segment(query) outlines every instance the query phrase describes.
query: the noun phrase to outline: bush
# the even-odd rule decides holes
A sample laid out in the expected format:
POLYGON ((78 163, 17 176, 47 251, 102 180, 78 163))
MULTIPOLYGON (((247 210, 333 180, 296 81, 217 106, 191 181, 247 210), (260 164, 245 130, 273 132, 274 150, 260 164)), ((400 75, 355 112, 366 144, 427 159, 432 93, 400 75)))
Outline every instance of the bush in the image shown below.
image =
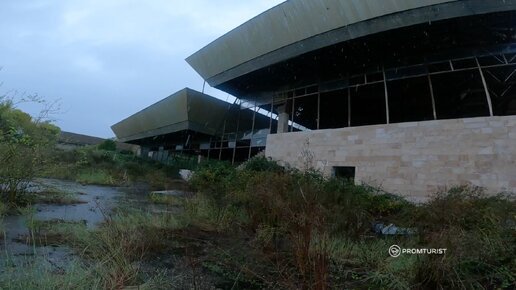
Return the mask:
POLYGON ((42 122, 39 120, 33 120, 31 116, 15 108, 12 101, 4 98, 0 96, 0 164, 0 198, 10 204, 23 203, 24 199, 23 194, 25 194, 28 184, 49 158, 49 148, 53 148, 56 142, 60 129, 48 122, 42 122))
POLYGON ((187 211, 193 220, 213 225, 214 229, 224 232, 231 231, 240 231, 256 233, 256 246, 265 248, 273 252, 274 259, 280 259, 280 264, 284 263, 291 266, 277 271, 279 276, 271 279, 288 279, 281 282, 287 285, 317 285, 323 289, 330 276, 330 260, 327 244, 331 236, 340 235, 356 238, 370 230, 370 215, 367 210, 372 194, 369 188, 354 185, 346 181, 337 179, 326 180, 316 172, 305 173, 293 170, 285 170, 263 157, 244 166, 242 170, 236 170, 225 165, 209 166, 196 171, 191 181, 198 193, 194 198, 187 200, 187 211))
POLYGON ((514 234, 516 222, 516 202, 505 195, 487 196, 481 189, 462 186, 436 193, 428 203, 417 208, 414 218, 414 225, 418 227, 422 242, 430 247, 441 248, 447 248, 447 252, 444 258, 437 256, 425 256, 417 266, 417 280, 424 288, 504 288, 516 284, 516 261, 514 255, 516 251, 516 238, 514 234))
POLYGON ((283 172, 284 168, 270 158, 267 158, 263 156, 257 156, 253 158, 244 163, 244 169, 249 171, 264 172, 262 171, 269 172, 283 172))
POLYGON ((219 200, 223 197, 232 186, 233 182, 235 181, 236 169, 226 162, 216 162, 212 163, 206 163, 196 170, 190 181, 190 184, 194 190, 204 193, 219 200))
POLYGON ((149 184, 155 190, 163 190, 168 189, 175 185, 175 182, 178 178, 178 168, 162 164, 152 160, 146 160, 138 158, 132 154, 124 154, 114 151, 101 150, 94 146, 89 146, 70 151, 54 150, 51 154, 53 158, 37 174, 41 177, 58 178, 78 181, 84 183, 104 185, 124 185, 141 182, 149 184))
POLYGON ((98 149, 100 150, 111 151, 116 151, 117 147, 117 145, 115 141, 110 139, 107 139, 98 145, 98 149))
POLYGON ((479 189, 464 187, 455 188, 437 194, 426 204, 414 205, 402 198, 368 186, 356 185, 341 179, 325 179, 316 172, 301 172, 294 170, 279 170, 267 159, 259 158, 237 170, 223 164, 203 167, 194 174, 192 183, 198 192, 195 197, 186 200, 186 212, 196 224, 202 224, 204 229, 234 233, 249 233, 253 249, 272 261, 267 272, 259 267, 253 268, 266 281, 278 281, 270 287, 318 289, 333 288, 373 288, 406 289, 414 287, 423 289, 474 288, 503 288, 514 284, 516 242, 514 232, 516 224, 515 201, 503 196, 488 197, 479 189), (416 235, 391 238, 381 240, 372 234, 372 223, 379 220, 394 222, 399 226, 416 227, 416 235), (408 256, 393 259, 388 256, 387 250, 392 243, 417 248, 448 248, 446 255, 408 256))

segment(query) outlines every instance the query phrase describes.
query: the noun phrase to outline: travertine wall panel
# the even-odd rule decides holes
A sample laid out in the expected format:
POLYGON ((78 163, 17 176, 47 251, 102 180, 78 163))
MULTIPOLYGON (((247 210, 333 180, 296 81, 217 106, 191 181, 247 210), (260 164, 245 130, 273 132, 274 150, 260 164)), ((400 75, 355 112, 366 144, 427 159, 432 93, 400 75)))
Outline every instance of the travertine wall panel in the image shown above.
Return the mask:
POLYGON ((387 191, 410 197, 416 200, 423 200, 431 193, 442 187, 466 184, 485 187, 489 193, 506 192, 516 192, 516 116, 506 116, 404 123, 325 130, 277 134, 268 136, 266 155, 272 158, 299 168, 309 165, 321 170, 327 175, 331 175, 334 166, 356 166, 356 181, 380 186, 387 191))

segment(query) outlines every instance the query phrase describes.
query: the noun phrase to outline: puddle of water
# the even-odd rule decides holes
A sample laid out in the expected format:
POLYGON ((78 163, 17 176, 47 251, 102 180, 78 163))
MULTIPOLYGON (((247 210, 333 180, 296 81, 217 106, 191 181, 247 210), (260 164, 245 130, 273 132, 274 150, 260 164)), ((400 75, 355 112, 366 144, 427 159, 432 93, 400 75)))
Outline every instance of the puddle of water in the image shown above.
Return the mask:
MULTIPOLYGON (((178 210, 169 206, 150 203, 147 197, 148 188, 141 186, 123 188, 89 185, 82 185, 75 182, 50 179, 37 179, 31 186, 31 191, 39 191, 49 188, 72 193, 80 193, 76 197, 85 203, 69 205, 35 204, 34 220, 49 220, 80 221, 85 222, 88 228, 93 228, 99 225, 116 206, 127 206, 152 212, 174 211, 178 210)), ((27 236, 29 232, 25 216, 8 216, 3 218, 3 227, 5 231, 4 241, 0 241, 0 273, 8 261, 17 265, 31 262, 38 258, 43 258, 44 262, 54 267, 66 267, 66 263, 74 259, 73 251, 66 246, 48 247, 33 247, 30 242, 20 242, 20 236, 27 236)))
POLYGON ((68 205, 38 204, 35 207, 37 211, 35 215, 35 219, 40 220, 52 220, 59 219, 67 221, 84 221, 89 228, 93 228, 105 219, 104 215, 108 214, 117 204, 119 197, 124 194, 119 188, 99 186, 89 185, 83 185, 73 182, 57 180, 37 180, 46 186, 73 193, 81 193, 77 198, 86 203, 68 205))

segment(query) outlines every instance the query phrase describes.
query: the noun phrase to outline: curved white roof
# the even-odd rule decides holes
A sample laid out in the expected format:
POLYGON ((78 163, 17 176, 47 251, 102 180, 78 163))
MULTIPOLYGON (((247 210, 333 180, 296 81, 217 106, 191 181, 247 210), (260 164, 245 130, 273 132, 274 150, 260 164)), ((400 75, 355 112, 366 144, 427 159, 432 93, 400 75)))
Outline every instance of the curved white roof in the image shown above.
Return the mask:
POLYGON ((514 9, 514 0, 458 0, 289 0, 263 13, 234 29, 187 58, 187 62, 213 87, 242 75, 304 53, 333 44, 374 33, 406 26, 456 17, 514 9))

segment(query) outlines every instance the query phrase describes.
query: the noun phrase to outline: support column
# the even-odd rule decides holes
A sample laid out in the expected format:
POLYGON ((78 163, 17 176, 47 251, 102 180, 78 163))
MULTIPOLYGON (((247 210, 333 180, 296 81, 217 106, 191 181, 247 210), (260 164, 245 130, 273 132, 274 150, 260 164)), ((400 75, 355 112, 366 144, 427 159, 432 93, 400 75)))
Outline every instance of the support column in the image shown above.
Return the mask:
POLYGON ((273 115, 274 109, 274 96, 273 94, 272 99, 270 110, 270 119, 269 130, 269 134, 272 134, 273 115))
MULTIPOLYGON (((234 164, 235 160, 236 152, 237 148, 238 136, 239 128, 240 114, 242 109, 239 105, 237 117, 237 123, 235 135, 235 144, 233 149, 232 158, 232 164, 234 164)), ((228 139, 228 143, 229 145, 229 141, 228 139)))
POLYGON ((277 134, 289 132, 288 131, 289 114, 286 111, 286 104, 283 104, 277 108, 278 112, 278 123, 277 134))
POLYGON ((212 142, 212 137, 210 137, 209 144, 208 152, 207 157, 208 161, 210 159, 210 155, 212 142))

